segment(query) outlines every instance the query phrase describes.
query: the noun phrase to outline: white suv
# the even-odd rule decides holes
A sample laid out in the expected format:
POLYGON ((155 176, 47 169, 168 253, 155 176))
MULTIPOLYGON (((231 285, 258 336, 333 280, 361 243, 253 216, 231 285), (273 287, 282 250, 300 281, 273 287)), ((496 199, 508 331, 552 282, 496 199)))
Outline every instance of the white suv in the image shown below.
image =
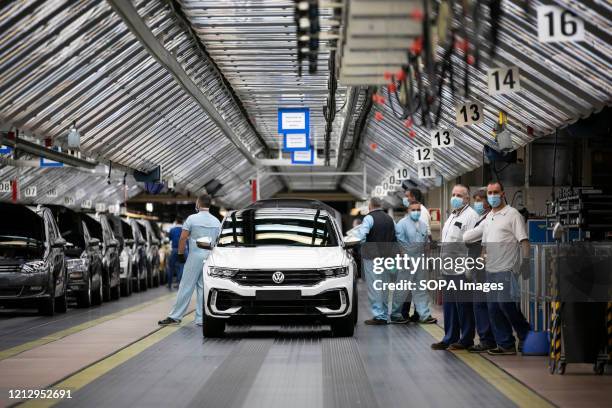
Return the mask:
POLYGON ((247 208, 228 214, 222 224, 222 230, 217 242, 211 242, 205 238, 197 241, 200 248, 213 248, 203 268, 204 284, 203 336, 208 337, 217 337, 223 334, 226 322, 251 322, 255 320, 282 321, 292 323, 306 319, 329 323, 335 336, 352 336, 357 318, 356 264, 348 248, 357 244, 354 240, 343 240, 339 223, 333 209, 320 202, 305 200, 294 201, 280 200, 262 200, 247 208))

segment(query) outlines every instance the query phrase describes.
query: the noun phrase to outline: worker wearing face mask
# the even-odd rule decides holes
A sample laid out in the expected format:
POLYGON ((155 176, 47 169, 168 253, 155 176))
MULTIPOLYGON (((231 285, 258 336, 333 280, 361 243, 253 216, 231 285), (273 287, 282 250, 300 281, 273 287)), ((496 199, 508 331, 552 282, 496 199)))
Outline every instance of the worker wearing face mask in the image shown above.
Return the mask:
MULTIPOLYGON (((422 216, 421 203, 414 201, 409 204, 406 215, 396 225, 396 238, 404 252, 410 257, 419 258, 426 252, 426 245, 428 241, 427 225, 421 218, 422 216)), ((402 270, 398 271, 398 281, 405 279, 417 283, 417 288, 411 291, 412 299, 415 306, 415 312, 418 314, 420 323, 430 324, 438 322, 431 315, 429 307, 429 297, 427 291, 418 288, 418 282, 425 279, 425 269, 420 266, 416 271, 408 271, 402 270)), ((402 305, 407 294, 401 295, 401 291, 394 293, 393 306, 393 310, 397 310, 402 305)))
MULTIPOLYGON (((464 350, 473 345, 475 332, 472 299, 465 299, 462 293, 452 289, 449 283, 448 288, 443 294, 444 330, 445 334, 442 340, 430 346, 435 350, 464 350)), ((465 185, 457 184, 452 189, 450 202, 451 212, 443 227, 441 239, 441 252, 440 256, 443 260, 464 258, 468 257, 468 250, 463 240, 463 234, 474 227, 479 218, 477 213, 469 204, 469 190, 465 185)), ((443 267, 442 272, 445 281, 453 283, 456 288, 461 287, 461 281, 465 281, 465 269, 456 267, 449 268, 443 267)))
POLYGON ((502 184, 498 181, 487 184, 487 199, 492 208, 484 222, 482 242, 486 256, 485 266, 487 282, 503 284, 503 290, 489 292, 487 296, 490 321, 497 347, 486 352, 493 355, 511 355, 516 354, 516 346, 513 328, 518 338, 518 352, 522 351, 522 344, 530 329, 529 325, 518 306, 520 295, 517 278, 519 274, 525 279, 529 277, 530 269, 529 257, 530 253, 530 248, 524 219, 518 211, 505 203, 505 194, 502 184))
MULTIPOLYGON (((474 296, 474 302, 473 306, 474 312, 476 331, 479 337, 479 343, 468 348, 468 352, 478 353, 485 352, 496 347, 495 339, 491 327, 486 299, 483 293, 477 292, 474 296)), ((475 259, 481 256, 482 250, 481 241, 486 218, 492 207, 488 204, 486 190, 482 189, 476 192, 473 196, 474 203, 473 205, 474 209, 480 216, 473 229, 467 231, 463 234, 463 238, 469 249, 469 257, 475 259)), ((475 283, 486 283, 486 273, 484 269, 473 270, 471 278, 475 283)))

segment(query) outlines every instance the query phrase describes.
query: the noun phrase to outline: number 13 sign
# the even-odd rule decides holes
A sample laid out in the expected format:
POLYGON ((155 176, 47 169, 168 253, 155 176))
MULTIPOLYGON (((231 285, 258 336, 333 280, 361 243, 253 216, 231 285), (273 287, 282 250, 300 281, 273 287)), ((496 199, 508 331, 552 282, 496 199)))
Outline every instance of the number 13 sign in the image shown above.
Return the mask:
POLYGON ((469 101, 471 102, 461 103, 456 106, 456 122, 458 126, 466 126, 474 124, 479 124, 484 122, 484 109, 483 105, 479 102, 473 101, 469 101))

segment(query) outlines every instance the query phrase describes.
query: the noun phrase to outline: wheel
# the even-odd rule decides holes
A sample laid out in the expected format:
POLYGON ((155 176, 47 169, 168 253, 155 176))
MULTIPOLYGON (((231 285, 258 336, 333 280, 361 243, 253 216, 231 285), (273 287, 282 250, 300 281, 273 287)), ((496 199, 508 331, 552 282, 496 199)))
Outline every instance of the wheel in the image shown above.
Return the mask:
POLYGON ((118 300, 120 297, 120 285, 119 283, 115 286, 110 288, 110 298, 113 300, 118 300))
POLYGON ((222 319, 215 318, 207 316, 204 311, 203 316, 203 327, 202 325, 203 336, 206 338, 218 338, 224 336, 225 326, 225 321, 222 319))
POLYGON ((558 367, 557 371, 559 375, 564 375, 566 368, 567 363, 565 362, 560 362, 558 366, 558 367))
POLYGON ((138 279, 131 279, 131 287, 133 292, 136 293, 140 292, 140 280, 138 279))
POLYGON ((55 298, 55 311, 61 313, 66 313, 68 308, 67 304, 67 300, 66 291, 64 291, 64 293, 58 297, 55 298))
POLYGON ((146 291, 148 289, 147 286, 147 282, 146 278, 145 278, 140 281, 140 287, 141 291, 146 291))
POLYGON ((105 302, 107 302, 111 300, 111 292, 110 281, 104 282, 104 278, 103 280, 102 286, 103 300, 105 302))
POLYGON ((598 375, 603 375, 605 371, 605 367, 606 363, 605 361, 597 361, 594 365, 594 372, 598 375))
POLYGON ((354 296, 350 314, 344 317, 331 320, 331 325, 332 333, 334 337, 352 337, 354 334, 354 329, 356 324, 357 318, 357 307, 356 296, 354 296))
POLYGON ((103 300, 103 285, 100 277, 98 287, 92 293, 92 304, 95 305, 101 305, 103 300))
POLYGON ((53 316, 55 313, 55 300, 52 294, 49 298, 47 298, 39 300, 38 309, 39 314, 46 316, 53 316))
POLYGON ((77 294, 77 306, 80 308, 87 308, 91 306, 93 302, 92 299, 92 282, 90 277, 88 284, 87 289, 84 291, 77 294))
POLYGON ((121 296, 124 297, 128 296, 131 294, 130 291, 130 287, 131 279, 126 279, 126 280, 121 282, 120 284, 120 288, 121 296))

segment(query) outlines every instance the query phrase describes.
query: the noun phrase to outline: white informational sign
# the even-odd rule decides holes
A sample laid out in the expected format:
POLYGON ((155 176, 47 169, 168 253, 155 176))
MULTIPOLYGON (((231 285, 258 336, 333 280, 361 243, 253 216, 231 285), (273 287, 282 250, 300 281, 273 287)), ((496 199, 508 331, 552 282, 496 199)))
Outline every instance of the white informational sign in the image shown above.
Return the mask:
POLYGON ((422 164, 417 167, 417 170, 419 179, 434 179, 436 176, 436 172, 433 164, 422 164))
POLYGON ((431 131, 431 143, 433 148, 439 148, 450 147, 454 146, 454 136, 450 129, 444 128, 438 128, 440 129, 435 129, 431 131))
POLYGON ((434 160, 434 152, 432 147, 420 147, 414 149, 414 162, 417 163, 421 163, 430 162, 434 160))
POLYGON ((457 125, 461 127, 470 125, 475 124, 479 124, 484 122, 484 109, 483 105, 479 102, 473 101, 462 103, 456 105, 456 121, 457 125))
POLYGON ((96 212, 105 212, 106 210, 106 204, 104 203, 96 203, 95 208, 96 212))
POLYGON ((9 181, 0 181, 0 193, 10 193, 11 191, 11 182, 9 181))
POLYGON ((507 67, 493 68, 488 70, 488 91, 489 95, 502 94, 519 91, 520 87, 519 68, 515 66, 511 67, 507 67))
POLYGON ((308 149, 310 150, 300 151, 296 151, 292 152, 292 158, 293 162, 297 164, 304 163, 312 163, 313 161, 313 149, 308 149))
POLYGON ((376 197, 382 197, 386 195, 388 193, 383 189, 382 185, 378 185, 376 186, 375 186, 372 194, 376 197))
POLYGON ((92 200, 85 200, 81 202, 81 207, 85 209, 91 209, 93 208, 93 204, 92 200))
POLYGON ((112 204, 108 206, 108 212, 115 215, 118 215, 120 211, 119 209, 119 205, 113 204, 112 204))
POLYGON ((32 198, 37 196, 37 187, 35 186, 29 186, 24 189, 23 194, 25 198, 32 198))
POLYGON ((405 167, 407 168, 395 168, 393 172, 393 174, 397 179, 401 180, 405 180, 410 179, 410 172, 409 168, 405 167))
POLYGON ((56 187, 49 189, 46 194, 46 197, 51 198, 57 198, 58 196, 58 192, 56 187))
POLYGON ((307 135, 304 133, 289 133, 285 135, 286 140, 284 148, 288 149, 309 149, 309 143, 307 135))
POLYGON ((537 7, 537 16, 538 38, 540 42, 553 42, 584 41, 585 37, 584 21, 571 11, 557 6, 542 5, 537 7))
POLYGON ((394 190, 402 184, 402 179, 398 177, 397 176, 395 173, 392 173, 388 178, 388 183, 393 187, 393 191, 394 190))
POLYGON ((74 206, 76 202, 76 200, 74 196, 65 196, 64 199, 64 205, 69 206, 74 206))
POLYGON ((301 130, 306 129, 306 112, 302 111, 298 112, 285 112, 287 111, 281 113, 281 121, 283 130, 301 130))

